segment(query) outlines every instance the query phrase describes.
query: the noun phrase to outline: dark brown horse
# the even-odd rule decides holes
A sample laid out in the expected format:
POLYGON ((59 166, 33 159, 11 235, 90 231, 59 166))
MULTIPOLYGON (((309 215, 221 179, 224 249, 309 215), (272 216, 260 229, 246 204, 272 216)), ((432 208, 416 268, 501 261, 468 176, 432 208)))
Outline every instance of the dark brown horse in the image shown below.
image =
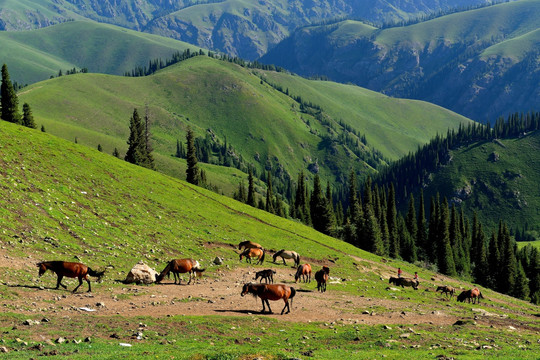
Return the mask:
POLYGON ((326 292, 326 285, 328 281, 330 269, 326 266, 323 266, 322 269, 318 270, 315 274, 315 279, 317 282, 317 289, 322 292, 326 292))
POLYGON ((479 304, 480 303, 480 299, 485 299, 478 288, 473 288, 475 289, 466 290, 460 293, 457 297, 457 301, 459 302, 463 302, 466 300, 470 303, 472 298, 472 303, 475 304, 477 300, 479 304))
POLYGON ((248 283, 244 285, 242 291, 241 296, 244 296, 249 293, 256 297, 261 298, 263 306, 261 313, 265 313, 265 303, 268 308, 268 313, 273 313, 270 307, 269 300, 275 301, 283 299, 285 303, 285 305, 281 312, 282 316, 286 308, 288 313, 290 312, 289 299, 291 300, 290 304, 292 307, 292 300, 297 292, 294 288, 281 284, 254 284, 248 283))
POLYGON ((238 249, 241 250, 242 250, 242 248, 246 249, 253 248, 263 249, 263 248, 260 244, 250 241, 243 241, 238 244, 238 249))
POLYGON ((170 272, 172 272, 174 276, 175 285, 178 277, 178 285, 182 284, 181 283, 181 279, 179 274, 184 273, 189 273, 189 277, 188 286, 191 282, 193 277, 201 274, 206 270, 200 268, 200 265, 198 261, 191 259, 174 259, 176 260, 171 260, 161 273, 156 277, 156 283, 160 283, 164 278, 166 276, 170 277, 170 272))
POLYGON ((441 291, 441 295, 442 294, 444 293, 447 298, 449 294, 450 299, 454 296, 455 292, 455 288, 446 285, 444 286, 438 286, 436 292, 441 291))
POLYGON ((71 262, 57 261, 38 262, 37 266, 39 269, 39 275, 40 277, 48 270, 55 272, 57 276, 57 281, 56 290, 61 286, 65 289, 68 287, 61 283, 63 277, 78 278, 79 284, 73 291, 74 294, 81 285, 83 279, 87 281, 89 287, 88 292, 91 292, 91 284, 88 275, 97 277, 99 281, 106 271, 98 272, 93 270, 84 264, 71 262))
POLYGON ((240 255, 240 262, 245 256, 246 258, 246 262, 252 263, 251 259, 256 257, 258 261, 257 264, 261 264, 264 262, 265 254, 265 253, 264 249, 254 248, 246 248, 240 255))
POLYGON ((297 283, 299 279, 302 281, 307 282, 311 282, 312 269, 310 264, 305 264, 298 266, 297 271, 295 275, 295 282, 297 283))
POLYGON ((419 281, 409 278, 402 278, 390 277, 389 282, 394 284, 397 286, 402 286, 403 289, 406 286, 410 286, 414 288, 416 290, 418 290, 419 281))
POLYGON ((260 276, 260 283, 262 283, 263 278, 267 284, 268 282, 272 283, 274 282, 273 277, 274 274, 276 274, 276 271, 272 269, 265 269, 267 270, 263 270, 256 272, 256 275, 254 279, 256 281, 260 276))

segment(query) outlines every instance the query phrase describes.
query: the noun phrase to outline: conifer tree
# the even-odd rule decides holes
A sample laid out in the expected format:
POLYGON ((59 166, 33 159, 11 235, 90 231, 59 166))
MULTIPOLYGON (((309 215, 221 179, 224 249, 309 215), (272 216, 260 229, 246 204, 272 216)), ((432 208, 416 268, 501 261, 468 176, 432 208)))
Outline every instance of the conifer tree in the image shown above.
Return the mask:
POLYGON ((438 235, 437 238, 438 261, 439 271, 444 274, 451 276, 455 276, 456 272, 452 248, 450 244, 449 231, 449 212, 447 200, 445 197, 440 207, 440 213, 439 222, 437 228, 438 235))
POLYGON ((150 169, 155 169, 154 159, 152 154, 153 148, 151 143, 150 120, 149 109, 147 105, 145 110, 144 127, 144 155, 145 157, 143 166, 150 169))
POLYGON ((265 210, 270 213, 275 213, 274 207, 273 204, 273 195, 272 182, 271 175, 270 171, 268 171, 267 176, 267 190, 266 197, 265 210))
POLYGON ((417 250, 418 254, 421 259, 428 259, 426 252, 427 246, 427 230, 425 214, 424 198, 423 194, 423 190, 421 188, 420 195, 419 204, 418 219, 417 234, 416 238, 417 250))
POLYGON ((489 273, 487 279, 488 283, 487 284, 490 288, 498 291, 500 286, 499 281, 500 261, 501 261, 499 248, 498 241, 494 232, 493 231, 489 244, 489 255, 488 253, 489 273))
POLYGON ((37 127, 35 123, 33 115, 30 107, 28 103, 24 103, 23 106, 23 110, 22 125, 31 128, 36 129, 37 127))
POLYGON ((103 150, 103 149, 101 145, 102 144, 98 144, 97 149, 98 151, 102 152, 103 150))
POLYGON ((406 225, 406 227, 414 242, 417 243, 418 223, 416 216, 415 201, 414 196, 415 195, 411 194, 409 200, 408 209, 405 221, 406 225))
POLYGON ((393 258, 398 258, 400 253, 399 244, 398 232, 397 225, 397 213, 395 196, 395 192, 393 183, 390 183, 388 194, 388 199, 387 220, 389 236, 390 243, 389 244, 389 256, 393 258))
POLYGON ((19 112, 18 106, 19 102, 8 72, 7 65, 3 64, 1 72, 2 76, 2 79, 0 87, 0 118, 6 121, 18 124, 21 124, 21 116, 19 112))
POLYGON ((115 147, 113 152, 112 155, 117 158, 120 158, 120 155, 118 149, 115 147))
POLYGON ((357 235, 359 246, 363 249, 379 255, 384 255, 384 247, 382 242, 380 228, 376 218, 373 206, 373 198, 371 186, 371 178, 368 178, 364 185, 363 210, 363 222, 360 227, 357 223, 357 235))
POLYGON ((439 209, 440 205, 438 199, 438 193, 437 198, 431 197, 430 212, 428 229, 427 240, 425 250, 427 258, 432 263, 436 263, 437 261, 438 232, 439 216, 439 209))
POLYGON ((185 156, 185 150, 183 145, 177 138, 176 150, 175 157, 180 158, 184 158, 185 156))
POLYGON ((132 116, 130 119, 130 135, 127 143, 129 146, 125 156, 126 161, 140 166, 144 166, 146 157, 145 154, 146 151, 144 139, 144 127, 139 116, 137 109, 135 108, 132 116))
POLYGON ((474 274, 475 281, 483 285, 488 285, 488 276, 489 266, 487 252, 485 243, 486 243, 485 235, 482 228, 482 224, 479 224, 475 234, 472 236, 476 238, 475 240, 477 243, 477 247, 474 262, 475 263, 474 274))
POLYGON ((200 178, 198 166, 198 160, 196 154, 194 134, 190 127, 188 127, 186 135, 187 151, 186 157, 187 161, 186 178, 187 182, 198 186, 200 182, 200 178))
POLYGON ((249 169, 248 178, 248 189, 247 200, 247 204, 253 207, 255 207, 256 203, 255 202, 255 192, 254 183, 253 172, 251 168, 249 169))
POLYGON ((515 254, 514 249, 514 245, 506 224, 504 224, 502 230, 502 234, 503 240, 498 242, 503 244, 503 248, 501 250, 501 262, 500 264, 501 268, 500 275, 501 289, 500 287, 501 292, 508 294, 513 294, 515 289, 517 273, 517 263, 515 254))
POLYGON ((518 265, 517 271, 514 288, 511 294, 513 296, 525 300, 529 300, 530 289, 529 286, 529 280, 526 275, 523 267, 520 262, 518 265))

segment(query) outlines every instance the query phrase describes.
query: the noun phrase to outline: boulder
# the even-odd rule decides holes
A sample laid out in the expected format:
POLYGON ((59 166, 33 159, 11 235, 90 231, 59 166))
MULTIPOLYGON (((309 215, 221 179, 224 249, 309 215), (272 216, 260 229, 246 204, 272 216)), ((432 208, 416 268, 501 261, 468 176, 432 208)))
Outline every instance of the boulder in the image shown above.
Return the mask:
POLYGON ((145 264, 140 260, 130 271, 124 281, 124 283, 128 284, 132 283, 141 284, 139 283, 146 284, 150 284, 155 282, 158 274, 156 271, 145 264))

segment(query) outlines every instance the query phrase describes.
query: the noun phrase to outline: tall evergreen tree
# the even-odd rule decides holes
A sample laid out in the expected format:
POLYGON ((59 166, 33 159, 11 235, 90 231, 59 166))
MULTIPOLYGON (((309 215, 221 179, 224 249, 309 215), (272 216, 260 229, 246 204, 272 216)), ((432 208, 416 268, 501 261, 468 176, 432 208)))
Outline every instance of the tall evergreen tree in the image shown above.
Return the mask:
POLYGON ((363 211, 363 220, 362 224, 357 224, 357 235, 359 246, 363 249, 379 255, 384 255, 384 248, 381 236, 380 227, 376 218, 373 203, 373 198, 371 186, 371 178, 368 177, 367 181, 364 184, 363 211))
POLYGON ((185 155, 185 150, 183 145, 177 138, 176 150, 175 157, 179 158, 183 158, 187 155, 185 155))
POLYGON ((36 129, 37 127, 29 104, 24 102, 23 106, 23 110, 22 125, 31 128, 36 129))
POLYGON ((416 245, 417 242, 418 224, 418 223, 416 215, 415 202, 414 196, 415 195, 411 194, 409 200, 408 209, 405 220, 406 226, 408 231, 412 238, 416 245))
POLYGON ((437 198, 431 197, 430 213, 429 220, 427 239, 426 246, 424 250, 426 254, 428 260, 432 263, 436 263, 437 261, 438 232, 439 216, 439 210, 440 206, 437 193, 437 198))
POLYGON ((144 144, 145 148, 144 153, 145 157, 143 166, 150 169, 155 169, 154 159, 152 154, 153 148, 151 143, 150 120, 149 109, 147 105, 145 109, 144 128, 144 144))
POLYGON ((519 262, 517 270, 515 283, 513 291, 511 294, 513 296, 525 300, 529 300, 530 289, 529 286, 529 280, 526 275, 523 266, 519 262))
POLYGON ((426 222, 425 213, 424 199, 423 190, 421 190, 420 193, 419 205, 418 218, 418 223, 416 240, 418 256, 422 259, 427 259, 428 257, 426 252, 428 239, 426 222))
POLYGON ((513 294, 515 289, 517 272, 518 272, 516 256, 515 257, 514 245, 508 229, 506 224, 503 224, 502 231, 502 242, 500 239, 499 243, 503 244, 501 251, 501 261, 500 265, 501 267, 500 276, 501 286, 500 290, 504 293, 509 294, 513 294))
POLYGON ((477 247, 475 256, 474 261, 475 266, 474 269, 474 275, 475 281, 483 285, 488 285, 489 267, 488 258, 486 246, 486 239, 481 224, 479 224, 475 234, 472 236, 476 238, 477 247))
POLYGON ((499 280, 500 264, 501 259, 499 250, 498 241, 494 232, 493 232, 490 239, 488 253, 489 272, 487 278, 488 284, 487 284, 490 288, 498 291, 500 286, 499 280))
POLYGON ((0 87, 0 118, 6 121, 18 124, 21 124, 21 116, 19 112, 18 106, 19 102, 8 72, 7 65, 3 64, 1 72, 2 76, 2 79, 0 87))
POLYGON ((198 161, 196 153, 194 134, 191 128, 192 127, 188 127, 186 135, 187 152, 186 155, 187 162, 186 177, 187 182, 195 185, 199 185, 200 181, 200 176, 198 166, 198 161))
POLYGON ((449 211, 447 199, 444 197, 443 202, 440 206, 440 213, 439 222, 437 228, 438 235, 437 238, 438 261, 439 271, 444 274, 451 276, 456 276, 456 270, 452 248, 450 243, 449 230, 449 211))
POLYGON ((393 258, 398 258, 400 254, 400 247, 398 235, 397 222, 397 211, 396 206, 395 191, 393 183, 390 183, 388 194, 387 219, 388 228, 389 236, 389 256, 393 258))
POLYGON ((137 109, 135 108, 132 116, 130 119, 130 135, 127 143, 129 146, 125 156, 125 160, 129 162, 140 166, 144 166, 146 157, 146 151, 144 139, 144 126, 139 116, 137 109))
POLYGON ((255 202, 255 192, 254 183, 253 172, 251 168, 250 167, 248 174, 248 189, 247 200, 247 204, 253 207, 255 207, 256 203, 255 202))
POLYGON ((266 211, 271 213, 275 213, 274 207, 273 204, 273 195, 272 182, 271 175, 270 171, 268 171, 267 176, 267 189, 266 198, 265 209, 266 211))

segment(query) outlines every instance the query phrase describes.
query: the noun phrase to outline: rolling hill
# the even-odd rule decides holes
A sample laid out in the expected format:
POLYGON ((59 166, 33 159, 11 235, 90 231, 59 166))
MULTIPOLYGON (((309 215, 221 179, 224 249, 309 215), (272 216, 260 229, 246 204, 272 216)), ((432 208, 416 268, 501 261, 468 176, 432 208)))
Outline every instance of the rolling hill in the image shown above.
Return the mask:
POLYGON ((60 69, 64 73, 74 67, 78 69, 86 68, 91 72, 104 73, 120 75, 136 67, 147 65, 149 61, 158 58, 166 59, 171 57, 173 53, 189 49, 198 51, 199 48, 180 41, 126 29, 111 25, 88 21, 71 21, 36 30, 22 31, 0 31, 0 59, 7 64, 10 70, 11 79, 21 84, 27 84, 47 79, 51 76, 57 76, 60 69))
POLYGON ((25 88, 19 95, 20 101, 30 103, 38 125, 43 124, 48 132, 94 147, 101 144, 105 152, 112 153, 115 147, 124 153, 129 130, 128 123, 134 107, 143 113, 147 104, 152 121, 152 137, 159 167, 166 172, 178 174, 178 161, 170 156, 176 152, 176 140, 184 141, 186 126, 191 126, 199 137, 210 137, 216 143, 232 145, 235 156, 254 166, 259 173, 269 170, 284 181, 296 177, 300 170, 318 164, 320 176, 327 181, 344 183, 351 169, 368 173, 388 158, 395 158, 425 142, 437 132, 442 132, 468 120, 444 109, 425 103, 394 99, 350 86, 318 81, 309 81, 289 75, 286 82, 270 72, 265 73, 276 83, 281 81, 305 101, 314 102, 329 111, 305 110, 299 103, 261 79, 261 70, 252 70, 229 62, 203 56, 197 56, 160 71, 151 76, 136 78, 94 74, 76 74, 48 80, 25 88), (329 89, 335 94, 327 97, 320 96, 329 89), (360 134, 347 129, 341 123, 354 127, 360 134), (361 134, 366 134, 367 145, 361 142, 361 134), (364 114, 357 109, 367 109, 364 114), (382 159, 374 150, 383 154, 382 159))
POLYGON ((259 57, 287 36, 298 27, 331 19, 347 17, 358 18, 377 23, 404 20, 448 10, 454 8, 490 4, 488 0, 413 0, 401 1, 395 0, 313 1, 288 2, 283 0, 250 2, 236 0, 214 1, 187 1, 179 0, 171 1, 149 0, 142 1, 126 0, 115 1, 107 0, 83 0, 79 1, 57 0, 38 1, 34 0, 4 0, 0 12, 0 30, 27 30, 73 19, 77 20, 84 18, 178 39, 206 48, 253 60, 259 57))
POLYGON ((540 51, 540 33, 537 19, 540 15, 540 5, 537 1, 522 0, 478 9, 462 12, 407 26, 381 29, 372 28, 360 22, 346 21, 333 24, 300 29, 262 57, 261 61, 282 66, 303 76, 324 75, 335 81, 349 82, 396 97, 422 99, 442 106, 481 122, 517 111, 531 111, 540 101, 538 55, 540 51))
MULTIPOLYGON (((3 332, 2 350, 15 359, 41 355, 75 358, 115 358, 129 356, 144 358, 168 355, 184 358, 223 358, 300 356, 308 350, 313 358, 372 356, 374 348, 389 358, 401 358, 405 346, 409 355, 421 359, 433 358, 433 352, 473 358, 504 357, 537 358, 538 307, 485 289, 482 304, 452 303, 435 292, 435 286, 442 283, 467 289, 474 285, 399 261, 384 260, 297 223, 280 218, 178 180, 129 164, 97 151, 50 135, 0 121, 0 185, 3 195, 0 199, 1 225, 0 296, 4 309, 0 315, 0 327, 3 332), (253 300, 240 297, 241 284, 253 277, 252 271, 260 268, 240 263, 233 247, 242 240, 261 241, 268 249, 293 248, 302 252, 303 259, 317 266, 330 265, 332 279, 325 294, 314 292, 314 284, 294 284, 287 266, 265 263, 278 270, 279 281, 298 289, 290 315, 257 315, 253 311, 261 306, 253 300), (206 266, 205 278, 195 285, 175 286, 169 281, 161 285, 140 286, 119 283, 133 264, 142 259, 152 266, 163 266, 169 258, 194 257, 206 266), (82 262, 107 271, 104 281, 94 285, 92 294, 84 294, 52 289, 54 275, 46 274, 38 280, 35 261, 53 259, 82 262), (422 291, 390 287, 387 280, 399 265, 407 274, 419 272, 422 291), (210 265, 217 255, 225 260, 222 266, 210 265)), ((71 291, 74 281, 65 279, 71 291)))

